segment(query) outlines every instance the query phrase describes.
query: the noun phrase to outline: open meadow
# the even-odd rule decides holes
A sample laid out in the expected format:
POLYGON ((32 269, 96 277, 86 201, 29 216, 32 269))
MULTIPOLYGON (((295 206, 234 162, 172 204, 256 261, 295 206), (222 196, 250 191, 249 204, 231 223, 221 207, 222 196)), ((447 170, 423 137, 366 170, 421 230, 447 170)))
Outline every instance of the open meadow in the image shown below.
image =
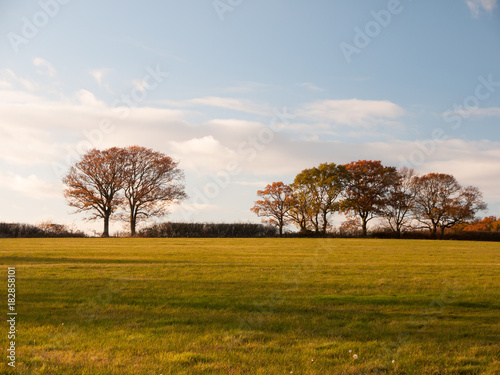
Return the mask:
POLYGON ((440 241, 349 239, 24 239, 20 240, 0 240, 0 259, 4 282, 0 292, 5 322, 7 310, 7 267, 16 267, 16 369, 9 368, 6 356, 8 324, 3 323, 1 374, 101 375, 150 374, 500 374, 500 243, 440 241))

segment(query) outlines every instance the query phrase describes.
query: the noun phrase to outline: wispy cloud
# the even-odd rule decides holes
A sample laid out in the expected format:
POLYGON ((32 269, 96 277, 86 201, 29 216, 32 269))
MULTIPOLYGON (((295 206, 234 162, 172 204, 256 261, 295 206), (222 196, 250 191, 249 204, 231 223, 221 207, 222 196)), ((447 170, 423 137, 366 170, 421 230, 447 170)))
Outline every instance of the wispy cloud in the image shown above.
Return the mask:
POLYGON ((133 87, 141 91, 146 89, 150 86, 149 85, 145 80, 141 79, 136 79, 131 82, 133 87))
POLYGON ((487 12, 491 14, 496 7, 497 5, 497 0, 467 0, 466 2, 471 12, 473 17, 477 18, 482 10, 487 12))
POLYGON ((242 112, 263 115, 269 114, 270 110, 267 106, 261 105, 246 99, 241 99, 209 96, 207 97, 197 98, 181 101, 163 101, 164 104, 181 107, 190 107, 198 105, 216 107, 242 112))
POLYGON ((3 77, 4 86, 7 86, 10 81, 12 87, 12 84, 21 84, 22 88, 26 89, 30 91, 35 91, 39 89, 40 85, 37 83, 27 78, 21 77, 15 74, 12 70, 8 69, 4 69, 0 71, 0 77, 3 77))
POLYGON ((0 171, 0 185, 9 189, 25 195, 31 198, 38 199, 61 197, 61 189, 56 188, 53 183, 40 179, 37 175, 33 174, 26 177, 10 172, 7 174, 2 174, 0 171))
POLYGON ((324 92, 325 90, 317 86, 312 83, 308 82, 306 82, 299 85, 301 87, 303 87, 311 91, 318 92, 324 92))
POLYGON ((324 100, 306 104, 301 109, 297 111, 296 115, 307 121, 313 121, 323 123, 328 123, 333 125, 338 124, 354 126, 370 127, 381 123, 386 124, 390 121, 404 115, 405 111, 397 105, 389 101, 377 101, 369 100, 349 99, 347 100, 324 100))
POLYGON ((45 75, 50 76, 48 77, 54 78, 56 75, 56 71, 55 69, 50 62, 39 57, 37 57, 33 59, 33 63, 36 67, 40 68, 36 70, 38 74, 45 75))
POLYGON ((255 92, 255 91, 269 87, 269 85, 264 83, 254 82, 245 81, 243 82, 238 83, 234 86, 228 87, 223 90, 224 92, 235 93, 248 93, 255 92))
POLYGON ((184 160, 184 165, 189 169, 197 171, 200 173, 211 173, 222 170, 229 160, 234 160, 237 156, 237 152, 223 145, 219 140, 215 139, 211 134, 200 138, 193 138, 189 140, 180 142, 174 141, 170 142, 170 148, 184 160))
POLYGON ((500 117, 500 107, 489 107, 487 108, 478 108, 467 110, 458 110, 458 111, 443 113, 446 114, 455 114, 460 116, 464 118, 466 118, 470 116, 483 117, 500 117))
POLYGON ((89 73, 95 80, 98 83, 99 87, 106 89, 108 92, 112 93, 112 91, 109 86, 104 80, 107 75, 111 72, 111 70, 106 68, 102 68, 100 69, 94 69, 89 71, 89 73))

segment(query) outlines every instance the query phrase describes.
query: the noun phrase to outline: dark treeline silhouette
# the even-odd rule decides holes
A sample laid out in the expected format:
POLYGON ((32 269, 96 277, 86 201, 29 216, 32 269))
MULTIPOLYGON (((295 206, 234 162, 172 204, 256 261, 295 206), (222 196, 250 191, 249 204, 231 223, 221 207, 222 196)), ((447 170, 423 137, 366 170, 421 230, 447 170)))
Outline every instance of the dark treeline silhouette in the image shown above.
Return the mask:
POLYGON ((267 237, 276 237, 278 233, 275 227, 268 225, 248 223, 190 223, 168 222, 166 223, 156 224, 138 231, 138 237, 185 238, 244 238, 267 237))
POLYGON ((70 229, 63 225, 57 224, 42 224, 38 226, 28 224, 16 223, 0 223, 0 238, 62 238, 77 237, 81 238, 86 236, 82 231, 75 231, 70 229))

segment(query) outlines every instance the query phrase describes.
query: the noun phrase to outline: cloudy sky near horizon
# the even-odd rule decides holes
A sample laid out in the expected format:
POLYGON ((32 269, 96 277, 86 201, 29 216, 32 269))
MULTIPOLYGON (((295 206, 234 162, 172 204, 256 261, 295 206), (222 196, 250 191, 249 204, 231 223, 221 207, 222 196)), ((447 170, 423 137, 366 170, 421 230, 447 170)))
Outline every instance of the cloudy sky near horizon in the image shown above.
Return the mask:
POLYGON ((461 184, 479 186, 490 209, 480 215, 500 215, 500 14, 496 0, 347 1, 252 0, 117 1, 45 0, 20 2, 5 0, 0 6, 0 221, 37 223, 47 220, 101 230, 101 223, 85 224, 82 215, 73 215, 63 199, 61 177, 86 149, 139 144, 176 157, 185 172, 188 198, 165 219, 189 221, 260 221, 249 210, 256 198, 256 191, 272 181, 291 182, 298 171, 325 162, 345 163, 361 159, 381 160, 386 165, 414 167, 419 173, 437 172, 454 174, 461 184))

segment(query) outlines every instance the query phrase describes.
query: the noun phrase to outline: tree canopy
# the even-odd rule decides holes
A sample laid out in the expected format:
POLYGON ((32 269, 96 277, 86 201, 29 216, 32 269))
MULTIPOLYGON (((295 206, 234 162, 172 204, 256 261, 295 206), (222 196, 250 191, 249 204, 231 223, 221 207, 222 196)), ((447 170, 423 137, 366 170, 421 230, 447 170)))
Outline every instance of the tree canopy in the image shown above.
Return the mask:
POLYGON ((104 228, 102 236, 109 237, 109 223, 112 218, 125 216, 130 223, 131 235, 135 235, 136 225, 139 220, 154 216, 164 216, 167 212, 167 205, 185 198, 182 172, 178 167, 178 163, 164 154, 140 146, 132 146, 125 148, 119 148, 115 147, 101 151, 96 149, 91 150, 82 156, 81 160, 71 167, 68 173, 63 179, 65 186, 64 194, 70 206, 77 208, 77 212, 84 212, 88 213, 87 219, 94 220, 102 218, 104 222, 104 228))
POLYGON ((476 213, 487 208, 479 188, 471 186, 462 187, 452 175, 435 173, 418 176, 413 169, 384 166, 381 161, 361 160, 344 165, 337 165, 333 163, 324 163, 316 167, 305 169, 297 175, 291 185, 287 185, 282 182, 269 184, 265 190, 256 193, 265 199, 256 202, 251 210, 259 216, 265 217, 267 222, 279 227, 280 235, 286 223, 294 223, 302 233, 311 232, 325 236, 331 228, 332 217, 336 212, 348 214, 348 221, 341 226, 341 232, 355 233, 358 225, 363 236, 367 235, 369 221, 376 218, 384 219, 390 231, 399 237, 407 230, 412 229, 428 228, 435 239, 440 228, 442 237, 446 229, 474 220, 476 213))

